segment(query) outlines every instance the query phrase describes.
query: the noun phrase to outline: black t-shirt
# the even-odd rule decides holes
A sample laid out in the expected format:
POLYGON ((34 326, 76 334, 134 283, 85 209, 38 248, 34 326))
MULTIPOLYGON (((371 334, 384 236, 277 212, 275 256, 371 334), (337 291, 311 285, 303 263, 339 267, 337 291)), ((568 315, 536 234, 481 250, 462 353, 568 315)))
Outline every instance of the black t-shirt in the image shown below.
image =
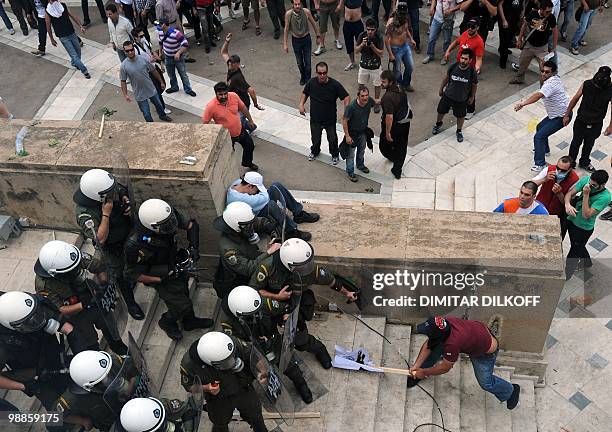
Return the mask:
POLYGON ((311 99, 310 104, 311 122, 326 126, 336 123, 337 117, 336 99, 342 100, 349 96, 347 92, 339 82, 332 78, 328 78, 328 81, 324 84, 319 83, 318 77, 313 77, 308 81, 302 92, 311 99))
MULTIPOLYGON (((378 69, 381 65, 381 57, 375 54, 373 50, 367 44, 361 51, 361 55, 360 66, 365 69, 372 70, 378 69)), ((377 31, 374 37, 374 44, 377 48, 382 50, 384 46, 383 38, 378 31, 377 31)), ((366 32, 362 32, 357 39, 358 43, 362 42, 364 38, 368 37, 366 32)))
POLYGON ((557 23, 555 18, 552 14, 547 17, 541 17, 538 10, 534 10, 527 15, 526 22, 528 26, 526 38, 531 32, 531 35, 526 39, 530 44, 536 47, 540 47, 548 44, 549 37, 552 33, 552 29, 556 27, 557 23))
POLYGON ((56 36, 59 37, 64 37, 69 36, 75 32, 68 13, 68 8, 65 3, 61 3, 64 8, 62 15, 58 18, 51 17, 51 23, 56 36))
POLYGON ((228 71, 227 76, 229 91, 235 92, 248 109, 250 106, 250 97, 248 93, 248 88, 250 87, 240 69, 233 71, 228 71))
POLYGON ((524 0, 504 0, 502 7, 506 18, 508 21, 513 20, 518 20, 522 12, 524 0))
POLYGON ((612 99, 612 85, 610 85, 605 89, 596 87, 593 82, 593 80, 588 80, 583 83, 583 97, 578 111, 577 118, 587 124, 593 124, 602 122, 606 115, 608 107, 612 99))
POLYGON ((448 69, 447 75, 449 80, 444 93, 445 96, 455 102, 465 102, 469 98, 473 84, 477 84, 478 80, 475 69, 471 66, 464 70, 461 69, 458 62, 451 65, 448 69))
POLYGON ((525 10, 524 12, 525 16, 529 16, 532 12, 536 12, 539 8, 539 4, 537 1, 533 0, 528 0, 526 4, 525 10))
MULTIPOLYGON (((489 21, 493 19, 489 11, 484 4, 479 1, 481 0, 473 0, 472 2, 464 12, 463 23, 467 23, 470 19, 477 17, 480 21, 480 28, 484 28, 483 26, 489 26, 489 21)), ((488 0, 495 8, 497 5, 497 0, 488 0)))
POLYGON ((394 123, 405 120, 409 112, 409 107, 406 93, 400 90, 398 86, 394 86, 394 87, 387 89, 381 100, 381 105, 383 113, 382 118, 382 124, 385 125, 385 115, 392 114, 394 123))

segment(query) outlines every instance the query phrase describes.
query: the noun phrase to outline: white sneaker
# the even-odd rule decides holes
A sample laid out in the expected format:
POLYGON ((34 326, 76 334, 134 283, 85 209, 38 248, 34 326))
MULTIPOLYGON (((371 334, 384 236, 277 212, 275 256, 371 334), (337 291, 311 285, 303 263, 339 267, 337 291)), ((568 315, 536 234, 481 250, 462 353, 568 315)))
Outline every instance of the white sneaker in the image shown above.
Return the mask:
POLYGON ((308 157, 308 160, 311 161, 315 160, 318 156, 313 154, 314 153, 310 153, 308 157))
POLYGON ((318 46, 316 50, 315 50, 313 54, 316 56, 318 56, 325 52, 326 52, 326 48, 323 46, 318 46))
POLYGON ((468 112, 465 117, 466 120, 469 120, 475 116, 475 112, 470 113, 468 112))
POLYGON ((15 34, 15 30, 14 29, 10 29, 9 32, 10 35, 14 35, 15 34))
POLYGON ((338 164, 339 160, 338 157, 332 157, 332 163, 334 166, 338 164))
POLYGON ((349 71, 355 68, 355 64, 353 63, 349 63, 346 67, 345 65, 344 71, 349 71))
POLYGON ((167 108, 165 108, 164 111, 166 115, 168 115, 172 113, 172 110, 171 110, 167 108))
POLYGON ((341 50, 343 47, 342 43, 339 40, 335 40, 335 45, 338 50, 341 50))
POLYGON ((422 64, 426 64, 433 60, 433 57, 428 55, 429 56, 427 56, 422 60, 422 64))
POLYGON ((446 59, 442 58, 440 62, 441 65, 446 65, 448 62, 446 59))
POLYGON ((541 171, 548 166, 545 165, 541 165, 543 166, 538 165, 534 165, 531 167, 531 171, 537 172, 541 172, 541 171))

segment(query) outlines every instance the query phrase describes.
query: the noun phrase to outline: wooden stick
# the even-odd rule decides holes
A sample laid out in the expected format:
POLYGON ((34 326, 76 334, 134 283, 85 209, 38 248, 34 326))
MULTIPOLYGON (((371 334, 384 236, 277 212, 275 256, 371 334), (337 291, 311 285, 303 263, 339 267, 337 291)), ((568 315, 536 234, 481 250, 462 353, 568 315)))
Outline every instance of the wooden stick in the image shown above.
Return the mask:
MULTIPOLYGON (((321 417, 320 412, 295 412, 297 413, 287 415, 287 413, 269 413, 264 411, 262 414, 265 420, 272 419, 281 419, 285 416, 289 418, 300 419, 319 418, 321 417)), ((233 421, 243 421, 241 417, 237 414, 233 416, 233 421)))
POLYGON ((373 366, 382 370, 386 373, 396 374, 409 376, 412 377, 412 374, 409 369, 405 369, 393 368, 378 366, 373 366))
POLYGON ((105 118, 105 113, 103 113, 103 117, 102 118, 100 127, 98 137, 100 139, 102 138, 103 128, 104 130, 105 118))

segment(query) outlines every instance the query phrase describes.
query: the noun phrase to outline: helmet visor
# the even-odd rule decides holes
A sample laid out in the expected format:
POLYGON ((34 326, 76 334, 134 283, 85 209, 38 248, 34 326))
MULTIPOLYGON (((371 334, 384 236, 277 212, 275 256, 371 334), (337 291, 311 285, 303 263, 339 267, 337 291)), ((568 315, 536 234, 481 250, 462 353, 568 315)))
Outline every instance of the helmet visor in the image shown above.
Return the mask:
POLYGON ((110 200, 112 199, 113 200, 117 193, 117 183, 115 178, 113 176, 113 181, 112 185, 108 188, 102 191, 97 192, 102 200, 106 199, 110 200))
POLYGON ((122 366, 114 361, 112 361, 111 369, 103 379, 91 387, 90 391, 95 393, 104 394, 111 384, 115 386, 121 387, 123 383, 127 383, 123 377, 118 377, 122 366))
POLYGON ((240 231, 244 238, 245 238, 252 244, 256 244, 259 240, 259 235, 255 232, 254 221, 255 219, 247 222, 239 222, 240 231))
POLYGON ((26 317, 8 324, 16 331, 23 333, 32 333, 40 330, 44 328, 50 316, 46 314, 47 309, 41 306, 37 298, 33 296, 34 306, 31 312, 26 317))
POLYGON ((243 361, 238 356, 235 347, 233 353, 225 359, 220 361, 213 361, 212 366, 218 370, 235 372, 239 372, 243 369, 244 365, 243 361))
POLYGON ((176 233, 178 228, 178 221, 174 212, 175 211, 171 211, 169 216, 167 218, 160 222, 152 225, 153 228, 156 228, 159 233, 167 235, 176 233))
POLYGON ((296 272, 301 276, 306 276, 312 273, 315 269, 314 257, 314 253, 311 246, 311 252, 308 258, 304 261, 300 263, 293 263, 289 264, 289 268, 292 272, 296 272))

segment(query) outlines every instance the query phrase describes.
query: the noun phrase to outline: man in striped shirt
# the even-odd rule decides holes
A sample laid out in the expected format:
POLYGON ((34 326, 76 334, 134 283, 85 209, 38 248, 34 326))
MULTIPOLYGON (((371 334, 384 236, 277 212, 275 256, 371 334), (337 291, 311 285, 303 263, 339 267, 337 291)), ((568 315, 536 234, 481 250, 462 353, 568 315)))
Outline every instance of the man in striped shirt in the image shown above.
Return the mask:
POLYGON ((160 24, 157 28, 159 39, 159 55, 164 57, 167 71, 170 78, 170 88, 166 90, 166 93, 173 93, 179 91, 176 75, 176 70, 178 70, 183 86, 185 93, 195 98, 196 94, 192 89, 186 70, 185 58, 188 47, 188 42, 186 37, 178 30, 170 26, 168 19, 160 19, 160 24))

